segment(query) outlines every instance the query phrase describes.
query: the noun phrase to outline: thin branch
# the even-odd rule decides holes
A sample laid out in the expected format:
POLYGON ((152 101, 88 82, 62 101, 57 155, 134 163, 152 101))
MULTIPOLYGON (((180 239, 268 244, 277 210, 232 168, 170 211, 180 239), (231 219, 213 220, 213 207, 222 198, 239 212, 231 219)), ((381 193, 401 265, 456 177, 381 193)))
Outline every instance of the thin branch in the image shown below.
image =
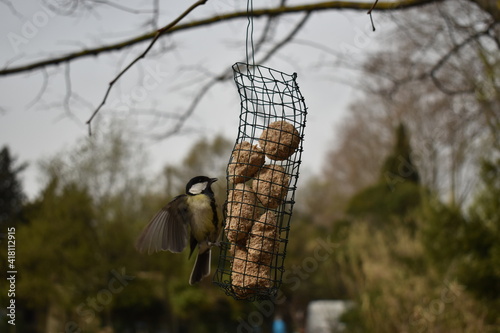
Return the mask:
POLYGON ((102 101, 93 113, 86 123, 88 126, 89 131, 89 135, 91 135, 91 123, 94 118, 102 107, 106 102, 109 94, 111 90, 114 85, 120 78, 124 74, 136 63, 141 59, 144 58, 162 34, 171 29, 180 21, 192 11, 199 6, 204 4, 209 0, 200 0, 192 5, 173 21, 167 25, 158 30, 155 34, 155 36, 143 53, 142 53, 137 57, 128 65, 109 83, 108 88, 102 101))
POLYGON ((28 103, 27 108, 29 109, 32 107, 41 99, 45 92, 48 86, 49 76, 46 69, 44 67, 42 70, 43 78, 43 80, 42 85, 37 94, 33 99, 32 101, 28 103))
POLYGON ((24 52, 20 52, 22 53, 16 54, 11 58, 5 61, 4 68, 8 68, 10 64, 15 62, 19 60, 20 59, 25 56, 24 52))
POLYGON ((309 18, 311 13, 312 12, 307 12, 304 16, 290 33, 283 39, 278 43, 274 45, 274 47, 257 63, 262 64, 265 62, 281 48, 284 46, 293 39, 293 38, 300 30, 309 18))
MULTIPOLYGON (((177 122, 173 129, 160 136, 163 138, 174 135, 180 132, 184 124, 196 109, 200 102, 213 84, 219 81, 220 82, 225 81, 231 77, 231 72, 226 70, 222 74, 215 76, 208 82, 204 85, 202 87, 187 109, 182 115, 178 116, 177 122)), ((300 29, 305 23, 310 13, 309 11, 288 37, 279 43, 270 51, 266 55, 261 61, 261 63, 270 58, 275 52, 289 41, 300 29)), ((265 41, 272 21, 272 17, 266 26, 260 40, 258 46, 265 41)), ((96 113, 95 111, 93 117, 86 123, 89 125, 96 113)), ((141 56, 144 57, 146 52, 134 60, 137 61, 141 56)), ((149 49, 157 39, 157 38, 149 45, 149 49)), ((127 67, 131 67, 134 63, 134 61, 127 67)), ((116 81, 122 73, 121 72, 115 80, 116 81)), ((107 97, 107 93, 105 97, 107 97)), ((102 107, 102 103, 100 107, 102 107)), ((89 132, 90 134, 90 127, 89 132)))
POLYGON ((367 13, 370 17, 371 22, 373 31, 375 31, 376 30, 374 24, 372 14, 372 12, 376 6, 379 0, 375 0, 375 1, 372 6, 367 13))
POLYGON ((81 3, 80 1, 62 1, 55 3, 58 5, 55 5, 52 1, 48 0, 42 0, 42 3, 44 7, 48 8, 53 12, 59 14, 57 15, 65 16, 69 16, 73 14, 81 3))
POLYGON ((270 37, 270 35, 272 31, 273 23, 274 25, 276 16, 269 16, 261 34, 260 38, 257 40, 255 48, 255 53, 258 53, 260 49, 270 37))
POLYGON ((157 28, 158 30, 158 23, 160 8, 159 10, 160 5, 159 4, 159 0, 153 0, 153 11, 151 21, 152 28, 156 30, 157 28))
MULTIPOLYGON (((78 94, 77 94, 73 92, 73 96, 72 96, 74 100, 78 102, 82 105, 84 105, 84 107, 89 108, 93 107, 92 103, 87 100, 78 94)), ((81 124, 80 121, 79 123, 81 124)))
POLYGON ((342 54, 342 53, 338 51, 333 49, 322 43, 317 42, 307 39, 295 39, 293 42, 294 44, 311 47, 312 48, 323 52, 331 56, 339 58, 342 54))
POLYGON ((81 122, 73 112, 72 107, 72 101, 77 100, 79 101, 83 99, 73 92, 72 86, 71 75, 71 63, 66 63, 64 69, 65 94, 61 105, 54 104, 54 108, 62 107, 65 112, 55 119, 56 122, 66 118, 68 118, 73 121, 76 125, 82 126, 81 122))
POLYGON ((202 86, 198 93, 193 99, 191 103, 185 112, 181 115, 180 115, 178 120, 173 129, 161 135, 154 137, 154 139, 163 139, 174 135, 179 133, 187 119, 193 114, 197 107, 200 102, 214 84, 218 79, 214 78, 202 86))
POLYGON ((65 83, 66 91, 63 103, 65 111, 69 115, 73 114, 72 113, 70 105, 72 94, 72 87, 71 80, 70 65, 68 62, 65 67, 65 71, 64 75, 65 79, 65 83))
POLYGON ((432 68, 430 72, 430 76, 432 80, 436 87, 446 94, 452 95, 456 94, 467 93, 471 93, 474 89, 451 90, 445 87, 436 76, 438 72, 451 57, 452 56, 460 51, 464 47, 478 38, 485 35, 489 35, 490 30, 499 22, 492 22, 486 29, 475 33, 464 39, 461 43, 457 44, 442 57, 432 68))
MULTIPOLYGON (((157 30, 122 42, 80 51, 20 66, 0 70, 0 76, 5 76, 29 71, 48 66, 51 66, 81 58, 92 56, 96 56, 103 53, 119 50, 148 40, 157 38, 157 30)), ((312 4, 284 7, 280 7, 256 10, 252 13, 254 17, 273 16, 303 12, 312 12, 337 9, 338 10, 346 9, 363 10, 368 10, 373 6, 365 2, 337 1, 328 1, 312 4)), ((216 16, 170 27, 167 32, 171 34, 176 32, 193 28, 202 27, 220 22, 243 18, 247 18, 248 14, 245 10, 216 16)), ((377 10, 397 10, 411 8, 442 1, 444 0, 402 0, 397 2, 387 1, 379 2, 377 6, 377 10)))
POLYGON ((20 20, 24 18, 22 14, 17 10, 12 2, 7 0, 0 0, 0 3, 2 3, 6 6, 7 6, 12 15, 16 16, 20 20))
MULTIPOLYGON (((173 129, 161 135, 156 136, 155 139, 164 139, 179 133, 187 120, 194 112, 202 99, 215 84, 219 82, 224 82, 232 78, 232 69, 228 70, 224 70, 219 76, 215 76, 200 88, 187 109, 179 118, 173 129)), ((262 64, 266 61, 280 49, 291 41, 295 35, 299 32, 310 16, 311 12, 307 12, 301 20, 297 24, 292 31, 263 56, 256 64, 262 64)))
POLYGON ((66 91, 63 102, 63 107, 65 111, 67 117, 71 119, 77 124, 81 124, 80 120, 76 117, 72 111, 71 106, 71 101, 73 97, 72 85, 71 80, 71 75, 70 68, 71 64, 67 63, 65 67, 65 72, 64 72, 66 91))
POLYGON ((373 4, 367 13, 367 14, 371 14, 374 9, 376 6, 379 0, 375 0, 373 4))
POLYGON ((92 0, 93 3, 110 6, 119 10, 133 14, 143 14, 147 13, 148 14, 152 12, 152 10, 145 9, 141 10, 142 9, 136 9, 125 6, 121 4, 103 0, 92 0))

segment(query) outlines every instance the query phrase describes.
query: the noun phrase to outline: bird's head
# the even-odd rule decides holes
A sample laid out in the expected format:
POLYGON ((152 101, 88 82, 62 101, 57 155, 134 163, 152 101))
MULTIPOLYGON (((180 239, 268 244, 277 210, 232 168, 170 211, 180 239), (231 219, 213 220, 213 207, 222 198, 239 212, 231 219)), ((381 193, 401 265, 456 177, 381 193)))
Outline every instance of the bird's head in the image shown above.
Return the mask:
POLYGON ((211 184, 218 180, 216 179, 218 178, 211 178, 204 176, 198 176, 193 178, 187 183, 186 188, 186 194, 191 195, 195 195, 203 193, 206 194, 213 194, 213 192, 211 188, 211 184))

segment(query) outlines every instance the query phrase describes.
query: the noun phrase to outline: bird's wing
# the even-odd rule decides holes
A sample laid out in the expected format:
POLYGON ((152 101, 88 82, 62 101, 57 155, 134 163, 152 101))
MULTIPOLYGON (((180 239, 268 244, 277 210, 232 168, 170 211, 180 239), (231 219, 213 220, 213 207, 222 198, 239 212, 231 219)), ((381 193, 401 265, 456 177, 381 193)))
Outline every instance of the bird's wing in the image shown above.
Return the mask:
POLYGON ((173 252, 181 252, 187 245, 188 226, 187 219, 187 206, 184 199, 185 195, 180 195, 160 210, 151 220, 137 240, 136 247, 139 252, 143 253, 147 252, 149 254, 163 250, 167 250, 173 252))

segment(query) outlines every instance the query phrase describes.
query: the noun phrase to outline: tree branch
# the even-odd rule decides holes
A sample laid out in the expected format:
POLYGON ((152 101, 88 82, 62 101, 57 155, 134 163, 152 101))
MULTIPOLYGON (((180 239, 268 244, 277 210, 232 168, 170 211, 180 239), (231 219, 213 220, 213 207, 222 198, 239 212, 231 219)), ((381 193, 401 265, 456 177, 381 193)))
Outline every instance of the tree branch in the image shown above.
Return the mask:
POLYGON ((48 74, 46 69, 44 67, 42 70, 43 75, 43 79, 41 87, 38 92, 34 99, 27 104, 27 107, 28 109, 34 106, 42 97, 47 89, 49 80, 49 74, 48 74))
POLYGON ((457 44, 442 57, 439 60, 430 70, 430 77, 435 85, 439 89, 444 93, 451 95, 455 94, 470 93, 474 91, 474 88, 456 90, 448 89, 437 77, 437 73, 445 64, 450 58, 470 43, 476 40, 481 36, 488 35, 491 30, 498 23, 494 21, 484 30, 479 31, 471 35, 462 41, 461 43, 457 44))
MULTIPOLYGON (((179 133, 187 120, 194 112, 202 99, 216 83, 224 82, 232 78, 232 69, 227 70, 226 68, 220 75, 214 76, 200 88, 187 109, 177 120, 177 121, 173 128, 165 133, 154 137, 156 139, 164 139, 179 133)), ((268 59, 291 41, 301 29, 310 17, 311 12, 306 12, 304 16, 288 34, 268 51, 261 58, 256 64, 261 64, 268 60, 268 59)), ((263 39, 266 32, 265 30, 261 39, 263 39)))
MULTIPOLYGON (((77 59, 93 56, 122 49, 149 40, 158 38, 158 31, 162 31, 160 35, 171 34, 188 29, 202 27, 217 23, 236 19, 247 18, 249 13, 243 11, 219 15, 209 18, 172 26, 171 24, 157 31, 147 33, 122 42, 75 52, 60 56, 15 67, 7 68, 0 70, 0 76, 4 76, 21 73, 59 64, 77 59)), ((274 16, 304 12, 313 12, 336 9, 339 10, 346 9, 359 10, 370 10, 374 4, 366 2, 338 1, 328 1, 312 4, 280 7, 254 10, 253 17, 274 16)), ((377 9, 383 11, 405 9, 420 6, 431 3, 439 2, 444 0, 403 0, 395 2, 389 1, 377 2, 377 9)))
POLYGON ((273 47, 259 62, 258 60, 258 64, 261 64, 265 62, 281 48, 293 39, 293 38, 300 30, 304 25, 309 18, 311 13, 312 12, 307 12, 304 16, 294 28, 285 38, 275 45, 273 47))
POLYGON ((372 6, 368 11, 367 13, 370 17, 370 19, 372 26, 373 31, 375 31, 376 30, 374 24, 372 14, 372 12, 376 6, 379 0, 375 0, 372 6))
POLYGON ((180 21, 192 11, 199 6, 204 4, 209 0, 199 0, 192 5, 173 21, 167 25, 156 31, 155 35, 150 43, 143 53, 142 53, 131 62, 109 83, 108 88, 103 99, 100 104, 95 110, 91 116, 86 123, 88 126, 89 131, 89 135, 91 135, 91 123, 94 118, 102 107, 106 102, 110 92, 112 88, 122 75, 126 73, 131 67, 141 59, 145 57, 161 35, 171 29, 180 21))

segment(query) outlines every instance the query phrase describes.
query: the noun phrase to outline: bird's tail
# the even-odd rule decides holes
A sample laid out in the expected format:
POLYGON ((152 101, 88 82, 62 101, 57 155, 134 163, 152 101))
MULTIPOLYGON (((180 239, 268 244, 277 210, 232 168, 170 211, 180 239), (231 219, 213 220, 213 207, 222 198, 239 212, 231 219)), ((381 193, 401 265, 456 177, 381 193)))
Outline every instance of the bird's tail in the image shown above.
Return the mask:
POLYGON ((202 280, 202 279, 210 274, 211 252, 210 248, 208 250, 202 253, 198 253, 195 264, 193 270, 191 274, 189 283, 192 285, 202 280))

